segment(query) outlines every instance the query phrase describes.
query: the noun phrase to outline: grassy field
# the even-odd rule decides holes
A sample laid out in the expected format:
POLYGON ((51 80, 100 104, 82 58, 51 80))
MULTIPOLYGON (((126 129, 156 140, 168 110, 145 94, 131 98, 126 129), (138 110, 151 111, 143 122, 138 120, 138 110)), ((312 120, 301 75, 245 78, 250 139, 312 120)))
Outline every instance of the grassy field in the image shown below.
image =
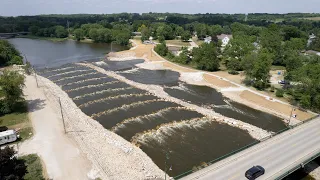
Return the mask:
POLYGON ((307 18, 302 18, 304 19, 316 21, 320 21, 320 17, 311 17, 307 18))
POLYGON ((15 112, 8 114, 0 116, 0 127, 4 127, 10 129, 19 129, 20 138, 20 142, 25 140, 31 137, 33 131, 31 123, 28 116, 28 110, 26 105, 25 102, 21 102, 21 107, 15 112), (30 134, 31 132, 31 136, 30 134))
POLYGON ((42 180, 46 179, 44 177, 43 169, 40 157, 35 154, 32 154, 28 155, 19 157, 25 161, 25 165, 27 166, 27 174, 24 175, 24 179, 27 180, 42 180))
POLYGON ((198 40, 198 38, 194 36, 193 35, 192 40, 199 46, 205 42, 202 40, 198 40))
POLYGON ((166 44, 168 44, 180 46, 190 46, 190 43, 188 42, 184 42, 180 40, 166 40, 166 44))
POLYGON ((27 38, 34 39, 47 40, 55 42, 59 42, 67 40, 69 38, 63 38, 49 37, 42 37, 30 35, 24 35, 20 36, 17 37, 21 38, 27 38))

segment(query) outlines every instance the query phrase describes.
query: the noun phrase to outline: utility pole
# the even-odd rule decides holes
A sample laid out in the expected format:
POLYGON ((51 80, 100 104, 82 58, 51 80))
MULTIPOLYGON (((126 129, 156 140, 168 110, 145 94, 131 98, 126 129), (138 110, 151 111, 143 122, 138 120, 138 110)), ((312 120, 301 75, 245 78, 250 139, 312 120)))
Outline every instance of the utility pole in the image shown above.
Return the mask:
POLYGON ((292 114, 295 109, 293 106, 292 108, 289 119, 288 123, 288 127, 290 127, 290 125, 292 114))
POLYGON ((62 120, 63 122, 64 132, 66 135, 66 130, 64 118, 63 113, 61 102, 60 96, 59 98, 59 102, 61 111, 62 120))
POLYGON ((35 77, 37 86, 39 89, 38 79, 37 78, 37 74, 35 70, 34 71, 34 66, 32 66, 32 69, 34 72, 35 77))

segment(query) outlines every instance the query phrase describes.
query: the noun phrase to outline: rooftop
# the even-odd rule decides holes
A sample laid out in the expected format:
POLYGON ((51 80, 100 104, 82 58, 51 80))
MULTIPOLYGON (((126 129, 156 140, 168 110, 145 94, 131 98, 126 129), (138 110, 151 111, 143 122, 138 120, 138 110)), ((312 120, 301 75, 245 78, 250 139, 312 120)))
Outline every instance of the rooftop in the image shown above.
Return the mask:
POLYGON ((14 130, 9 130, 1 132, 0 133, 0 137, 11 135, 16 134, 14 130))

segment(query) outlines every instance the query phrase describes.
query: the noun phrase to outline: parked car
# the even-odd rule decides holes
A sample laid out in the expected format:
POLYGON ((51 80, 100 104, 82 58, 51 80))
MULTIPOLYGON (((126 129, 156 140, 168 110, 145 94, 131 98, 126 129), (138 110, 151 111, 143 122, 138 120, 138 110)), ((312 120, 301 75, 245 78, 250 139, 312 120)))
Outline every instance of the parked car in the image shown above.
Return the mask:
POLYGON ((250 180, 253 180, 257 178, 265 173, 265 169, 262 167, 258 165, 256 166, 254 166, 245 172, 245 177, 250 180))
POLYGON ((290 85, 290 82, 285 80, 279 80, 278 83, 281 84, 286 85, 290 85))

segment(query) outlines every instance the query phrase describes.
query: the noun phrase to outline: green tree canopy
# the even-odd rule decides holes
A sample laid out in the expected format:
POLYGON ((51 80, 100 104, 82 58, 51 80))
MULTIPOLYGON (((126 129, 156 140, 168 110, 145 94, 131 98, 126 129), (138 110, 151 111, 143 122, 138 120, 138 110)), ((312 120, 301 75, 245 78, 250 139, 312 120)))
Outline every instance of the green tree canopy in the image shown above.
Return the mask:
POLYGON ((11 148, 8 146, 4 148, 5 149, 0 148, 0 179, 3 180, 18 180, 23 179, 23 177, 27 172, 26 167, 23 160, 21 160, 17 159, 15 155, 16 153, 13 148, 11 148))
POLYGON ((81 41, 79 40, 84 39, 84 31, 82 29, 78 28, 79 29, 75 29, 74 32, 73 31, 75 37, 77 41, 81 41))
POLYGON ((8 113, 13 111, 17 102, 18 102, 23 99, 23 91, 22 89, 24 85, 24 76, 15 71, 13 71, 5 70, 1 76, 0 77, 0 85, 3 96, 4 94, 4 99, 1 99, 1 102, 0 113, 8 113))
POLYGON ((5 40, 0 40, 0 66, 6 65, 17 64, 23 64, 22 57, 20 55, 19 51, 15 49, 15 47, 7 41, 5 40))
POLYGON ((214 43, 204 43, 198 48, 194 48, 193 51, 193 57, 192 61, 194 61, 195 62, 198 69, 210 71, 215 71, 219 70, 219 64, 220 60, 218 57, 218 52, 217 48, 214 43))

